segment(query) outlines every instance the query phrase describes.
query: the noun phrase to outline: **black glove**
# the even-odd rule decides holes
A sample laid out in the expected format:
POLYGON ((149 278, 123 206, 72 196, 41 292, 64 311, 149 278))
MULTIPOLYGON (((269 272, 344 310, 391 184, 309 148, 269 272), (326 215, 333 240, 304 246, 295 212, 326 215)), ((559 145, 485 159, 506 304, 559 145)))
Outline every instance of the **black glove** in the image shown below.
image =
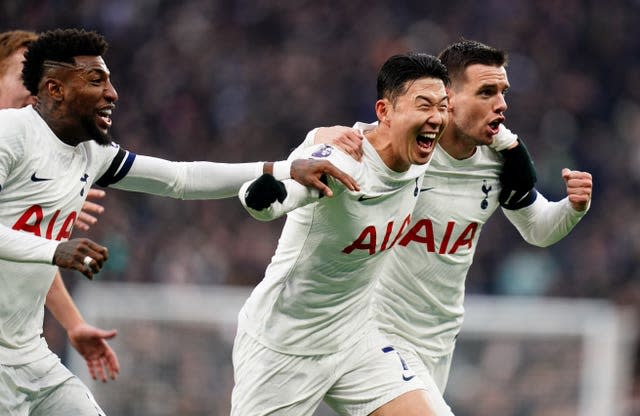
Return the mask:
POLYGON ((500 152, 504 158, 503 170, 500 176, 502 187, 499 197, 499 202, 505 209, 516 210, 528 206, 537 198, 537 192, 534 188, 537 178, 535 168, 531 157, 523 141, 519 138, 519 144, 515 147, 511 149, 507 149, 500 152))
POLYGON ((270 174, 263 174, 248 187, 245 194, 245 202, 247 206, 255 210, 259 211, 268 207, 277 200, 282 203, 287 196, 287 192, 283 183, 277 180, 270 174))

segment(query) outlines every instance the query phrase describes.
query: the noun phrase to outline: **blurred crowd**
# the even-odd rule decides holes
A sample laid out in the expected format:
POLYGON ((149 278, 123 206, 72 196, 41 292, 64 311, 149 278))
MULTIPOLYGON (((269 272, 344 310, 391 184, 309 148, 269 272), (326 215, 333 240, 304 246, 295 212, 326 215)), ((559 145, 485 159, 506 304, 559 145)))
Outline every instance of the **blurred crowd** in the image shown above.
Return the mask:
MULTIPOLYGON (((106 60, 120 98, 114 117, 113 138, 129 151, 176 160, 205 160, 235 162, 284 159, 312 127, 374 120, 375 76, 381 63, 393 53, 416 50, 437 54, 447 44, 465 37, 507 50, 510 57, 507 126, 524 138, 537 165, 539 191, 556 201, 565 195, 560 171, 564 166, 593 173, 594 193, 591 211, 567 238, 549 249, 529 248, 500 214, 486 225, 468 281, 468 293, 603 298, 631 308, 640 316, 640 170, 640 4, 639 0, 487 1, 452 0, 445 2, 406 1, 252 0, 173 0, 51 1, 23 0, 0 4, 0 29, 46 30, 57 27, 82 27, 103 33, 111 45, 106 60)), ((263 224, 248 217, 237 200, 184 202, 111 190, 104 201, 106 212, 87 235, 110 248, 111 257, 98 279, 117 281, 251 285, 259 281, 276 245, 282 222, 263 224)), ((640 381, 635 384, 636 397, 640 396, 640 381)), ((636 363, 635 374, 640 379, 640 365, 636 363)))

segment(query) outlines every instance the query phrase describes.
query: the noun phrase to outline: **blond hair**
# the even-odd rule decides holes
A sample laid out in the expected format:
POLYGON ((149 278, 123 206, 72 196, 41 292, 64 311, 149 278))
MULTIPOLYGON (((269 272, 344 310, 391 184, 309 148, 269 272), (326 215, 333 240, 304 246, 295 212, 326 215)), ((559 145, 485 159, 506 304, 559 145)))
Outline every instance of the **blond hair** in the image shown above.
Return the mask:
POLYGON ((4 74, 7 68, 6 60, 18 50, 21 48, 28 47, 30 43, 38 39, 38 35, 34 32, 22 30, 14 30, 0 33, 0 75, 4 74))

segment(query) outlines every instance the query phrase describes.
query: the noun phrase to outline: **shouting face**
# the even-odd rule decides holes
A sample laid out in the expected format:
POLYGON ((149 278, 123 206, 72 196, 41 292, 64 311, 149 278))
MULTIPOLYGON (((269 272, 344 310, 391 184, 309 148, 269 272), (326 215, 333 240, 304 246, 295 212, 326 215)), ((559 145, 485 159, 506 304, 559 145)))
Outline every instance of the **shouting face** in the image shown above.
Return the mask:
MULTIPOLYGON (((86 140, 92 140, 104 145, 110 143, 109 130, 112 124, 111 117, 118 95, 110 80, 110 72, 101 56, 76 56, 74 64, 50 61, 44 63, 53 68, 53 73, 46 82, 47 93, 57 104, 54 110, 55 114, 50 114, 48 118, 54 126, 52 128, 63 141, 73 145, 86 140)), ((38 102, 39 112, 48 111, 45 104, 38 102)))
POLYGON ((474 64, 467 67, 461 79, 453 80, 450 90, 451 129, 455 129, 456 136, 464 140, 474 150, 476 145, 487 145, 492 143, 494 135, 498 132, 499 124, 505 120, 504 114, 507 109, 505 97, 509 84, 504 66, 494 66, 478 64, 474 64))
POLYGON ((397 171, 407 170, 411 164, 424 164, 428 162, 435 149, 435 147, 447 124, 448 118, 448 98, 443 81, 435 78, 421 78, 407 83, 405 92, 398 96, 392 102, 387 99, 379 100, 376 105, 380 123, 386 124, 391 134, 391 142, 393 161, 390 167, 397 171))

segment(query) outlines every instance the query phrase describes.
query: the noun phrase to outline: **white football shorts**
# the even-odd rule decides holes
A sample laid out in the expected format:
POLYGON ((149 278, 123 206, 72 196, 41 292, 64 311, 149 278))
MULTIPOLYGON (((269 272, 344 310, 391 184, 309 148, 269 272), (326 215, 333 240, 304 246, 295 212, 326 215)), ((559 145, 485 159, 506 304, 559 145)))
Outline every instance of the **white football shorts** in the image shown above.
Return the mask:
POLYGON ((31 363, 23 365, 9 366, 0 364, 0 414, 14 416, 104 416, 105 414, 95 401, 94 397, 86 386, 63 365, 55 354, 51 353, 47 357, 31 363))
POLYGON ((436 416, 452 416, 453 414, 450 407, 446 403, 443 397, 443 392, 447 382, 452 360, 453 352, 444 356, 438 357, 418 354, 410 344, 398 337, 391 335, 386 335, 400 353, 407 363, 417 376, 421 378, 425 384, 430 404, 436 416))
POLYGON ((425 388, 425 384, 409 367, 395 348, 391 346, 384 336, 376 330, 370 332, 348 349, 333 354, 309 356, 290 355, 278 352, 264 346, 239 329, 234 343, 233 356, 235 383, 232 395, 232 416, 290 415, 294 416, 311 415, 323 400, 340 415, 366 416, 382 405, 407 392, 425 388))

